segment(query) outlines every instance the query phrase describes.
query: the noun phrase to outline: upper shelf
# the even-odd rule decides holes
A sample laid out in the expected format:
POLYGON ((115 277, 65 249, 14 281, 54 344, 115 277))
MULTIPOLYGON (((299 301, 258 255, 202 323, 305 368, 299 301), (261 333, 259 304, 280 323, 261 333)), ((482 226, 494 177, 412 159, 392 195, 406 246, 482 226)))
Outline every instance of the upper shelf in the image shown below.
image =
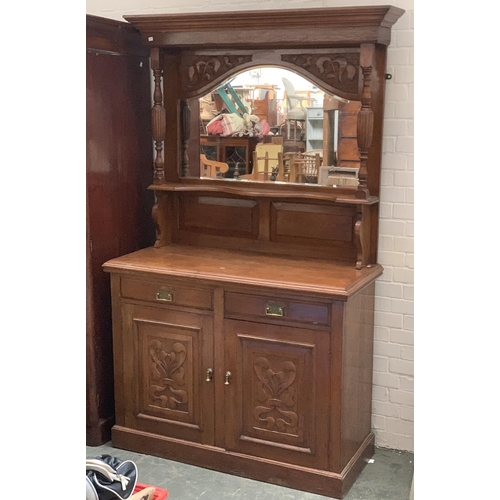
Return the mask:
POLYGON ((211 12, 184 14, 142 15, 124 16, 125 19, 141 31, 144 43, 150 46, 191 47, 204 47, 207 43, 212 47, 236 46, 240 43, 243 48, 276 46, 287 47, 312 47, 338 45, 355 46, 365 43, 376 43, 389 45, 390 41, 391 28, 405 10, 392 6, 377 6, 347 7, 226 12, 211 12), (303 32, 303 36, 296 35, 303 32))
POLYGON ((244 180, 223 180, 207 178, 203 179, 184 179, 179 183, 152 184, 149 189, 160 191, 181 192, 208 192, 232 194, 247 197, 255 197, 283 199, 288 198, 302 198, 313 200, 331 201, 338 203, 356 205, 372 205, 378 203, 378 197, 371 196, 366 199, 362 198, 356 198, 356 190, 345 188, 326 188, 322 186, 298 184, 253 182, 244 180))

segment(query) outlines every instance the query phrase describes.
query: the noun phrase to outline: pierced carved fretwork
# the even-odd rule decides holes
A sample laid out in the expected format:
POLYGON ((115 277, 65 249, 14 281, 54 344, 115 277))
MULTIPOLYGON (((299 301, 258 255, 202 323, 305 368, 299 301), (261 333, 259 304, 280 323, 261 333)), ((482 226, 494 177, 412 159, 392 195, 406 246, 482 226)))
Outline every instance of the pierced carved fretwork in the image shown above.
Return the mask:
POLYGON ((183 60, 183 65, 185 69, 181 73, 184 80, 184 86, 187 91, 194 91, 200 89, 236 67, 249 62, 252 60, 252 55, 222 55, 214 56, 198 55, 194 56, 186 55, 183 60))
POLYGON ((255 407, 253 412, 260 428, 291 434, 297 434, 298 415, 293 411, 295 404, 295 390, 293 386, 296 376, 296 365, 290 361, 286 361, 281 365, 281 370, 276 372, 271 369, 269 360, 263 357, 258 357, 254 363, 254 370, 260 383, 260 389, 257 398, 261 405, 255 407))
POLYGON ((360 58, 359 53, 346 53, 344 54, 287 54, 281 56, 282 60, 293 64, 302 68, 322 81, 344 92, 357 95, 358 91, 359 66, 360 58))
POLYGON ((175 342, 171 347, 171 351, 158 340, 152 340, 149 345, 151 382, 149 389, 149 394, 155 404, 165 408, 173 409, 183 411, 187 411, 187 392, 184 388, 186 384, 184 364, 186 359, 186 346, 179 342, 175 342))

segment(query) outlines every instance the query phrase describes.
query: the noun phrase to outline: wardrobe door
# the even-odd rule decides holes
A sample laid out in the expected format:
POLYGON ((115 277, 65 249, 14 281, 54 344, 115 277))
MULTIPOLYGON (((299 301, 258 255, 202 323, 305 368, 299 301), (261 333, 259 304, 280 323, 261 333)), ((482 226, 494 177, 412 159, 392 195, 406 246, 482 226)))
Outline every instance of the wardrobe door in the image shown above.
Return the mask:
POLYGON ((153 162, 150 117, 150 80, 148 51, 142 46, 138 32, 126 23, 87 15, 86 98, 86 149, 87 274, 87 445, 97 446, 110 440, 110 430, 115 418, 113 374, 111 310, 109 275, 102 270, 102 264, 112 258, 152 245, 155 239, 154 225, 150 214, 154 201, 153 193, 147 190, 152 177, 153 162))

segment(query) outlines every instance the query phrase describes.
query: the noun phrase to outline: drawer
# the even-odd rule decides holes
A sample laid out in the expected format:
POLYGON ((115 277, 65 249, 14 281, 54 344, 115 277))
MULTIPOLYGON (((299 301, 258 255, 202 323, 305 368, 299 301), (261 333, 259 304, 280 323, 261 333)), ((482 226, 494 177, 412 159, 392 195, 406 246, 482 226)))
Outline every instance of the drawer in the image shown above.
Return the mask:
POLYGON ((330 304, 324 304, 297 300, 286 298, 282 298, 275 296, 261 296, 230 292, 225 293, 225 316, 229 317, 253 319, 260 318, 262 319, 300 322, 298 323, 330 326, 330 304))
POLYGON ((320 118, 322 119, 324 115, 324 110, 321 108, 309 108, 307 111, 307 115, 309 119, 320 118))
POLYGON ((121 283, 121 294, 122 298, 126 298, 163 304, 204 309, 212 309, 212 292, 209 290, 199 289, 166 282, 152 282, 126 278, 122 278, 121 283))

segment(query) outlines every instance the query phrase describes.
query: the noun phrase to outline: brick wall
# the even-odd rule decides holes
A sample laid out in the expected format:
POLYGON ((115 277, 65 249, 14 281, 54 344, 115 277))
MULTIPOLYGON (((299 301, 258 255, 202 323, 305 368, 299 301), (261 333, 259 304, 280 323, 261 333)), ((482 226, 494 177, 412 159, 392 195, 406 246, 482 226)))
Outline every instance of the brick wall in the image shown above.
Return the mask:
MULTIPOLYGON (((413 257, 413 133, 414 89, 413 67, 413 0, 392 0, 389 4, 405 9, 405 13, 393 27, 391 44, 388 49, 388 72, 394 77, 387 82, 380 205, 379 261, 386 269, 376 285, 373 409, 372 422, 377 446, 409 451, 413 451, 413 275, 414 266, 413 257)), ((242 10, 369 5, 385 5, 385 2, 367 0, 342 2, 333 0, 253 0, 249 2, 242 0, 152 0, 87 0, 87 13, 123 21, 122 15, 185 12, 201 12, 225 10, 242 10)))

